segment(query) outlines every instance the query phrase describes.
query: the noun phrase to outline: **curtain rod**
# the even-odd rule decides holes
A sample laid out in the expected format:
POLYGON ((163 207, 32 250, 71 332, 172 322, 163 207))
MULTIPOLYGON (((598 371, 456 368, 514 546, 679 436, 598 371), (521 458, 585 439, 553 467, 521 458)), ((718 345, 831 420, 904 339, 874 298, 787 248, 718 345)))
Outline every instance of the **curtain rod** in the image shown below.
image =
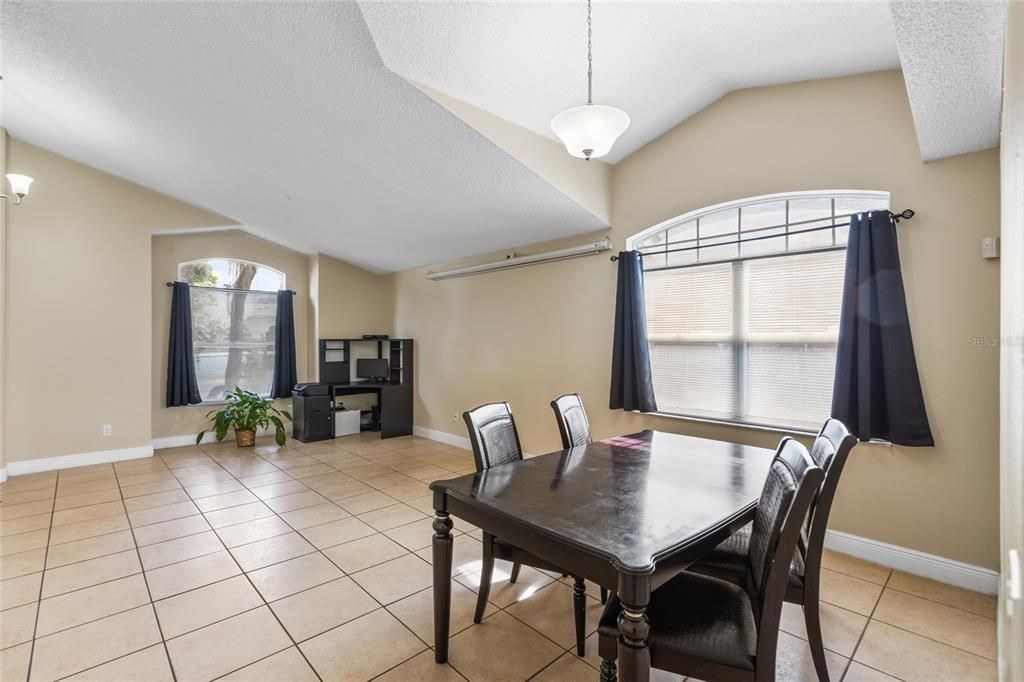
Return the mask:
MULTIPOLYGON (((212 287, 188 284, 190 288, 208 289, 216 291, 230 292, 249 293, 275 294, 278 292, 276 291, 255 290, 221 287, 212 287)), ((166 287, 172 287, 176 282, 166 282, 166 287)), ((293 290, 283 290, 288 291, 294 296, 297 292, 293 290)))
MULTIPOLYGON (((773 234, 747 238, 726 242, 718 242, 709 244, 646 252, 637 251, 640 257, 648 255, 661 255, 673 253, 691 251, 703 248, 741 244, 761 240, 792 236, 824 230, 832 230, 836 228, 849 226, 850 222, 846 222, 777 234, 773 234)), ((915 211, 911 209, 906 209, 899 213, 889 212, 890 217, 896 225, 902 220, 909 220, 914 217, 915 211)), ((618 256, 611 256, 610 260, 614 262, 618 260, 618 256)), ((775 228, 758 228, 759 231, 775 228)), ((774 227, 786 227, 784 225, 774 227)))

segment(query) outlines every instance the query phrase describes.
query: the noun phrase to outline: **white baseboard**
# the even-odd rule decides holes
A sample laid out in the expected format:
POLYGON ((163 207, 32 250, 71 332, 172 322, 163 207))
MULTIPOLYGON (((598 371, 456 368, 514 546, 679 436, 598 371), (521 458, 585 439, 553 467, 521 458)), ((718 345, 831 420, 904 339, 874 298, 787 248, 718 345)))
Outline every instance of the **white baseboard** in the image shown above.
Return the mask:
POLYGON ((6 482, 8 477, 7 471, 6 467, 4 468, 0 468, 0 483, 6 482))
POLYGON ((445 432, 426 428, 419 426, 413 426, 413 433, 414 435, 440 442, 467 450, 471 450, 471 445, 470 440, 466 437, 459 436, 445 432))
POLYGON ((991 595, 998 594, 999 572, 955 560, 838 531, 829 530, 826 535, 825 546, 830 549, 891 568, 900 570, 948 584, 991 595))
POLYGON ((65 455, 28 460, 7 462, 5 475, 16 476, 55 470, 144 458, 153 456, 153 447, 148 445, 126 448, 65 455))
MULTIPOLYGON (((196 438, 198 434, 186 434, 182 435, 153 438, 152 442, 152 446, 154 450, 185 446, 194 446, 196 443, 196 438)), ((212 443, 216 442, 216 437, 214 431, 207 431, 203 438, 202 443, 212 443)), ((258 438, 272 433, 269 429, 258 429, 256 434, 258 438)), ((224 442, 228 442, 233 436, 233 432, 229 432, 229 436, 226 437, 224 442)))

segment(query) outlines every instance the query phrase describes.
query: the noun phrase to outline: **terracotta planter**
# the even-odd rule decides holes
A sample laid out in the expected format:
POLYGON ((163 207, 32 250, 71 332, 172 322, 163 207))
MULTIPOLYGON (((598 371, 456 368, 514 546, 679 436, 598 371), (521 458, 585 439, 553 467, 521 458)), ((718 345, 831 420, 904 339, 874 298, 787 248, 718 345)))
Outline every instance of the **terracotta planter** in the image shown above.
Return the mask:
POLYGON ((236 445, 239 447, 251 447, 255 445, 256 432, 253 430, 245 430, 241 431, 237 430, 235 432, 236 445))

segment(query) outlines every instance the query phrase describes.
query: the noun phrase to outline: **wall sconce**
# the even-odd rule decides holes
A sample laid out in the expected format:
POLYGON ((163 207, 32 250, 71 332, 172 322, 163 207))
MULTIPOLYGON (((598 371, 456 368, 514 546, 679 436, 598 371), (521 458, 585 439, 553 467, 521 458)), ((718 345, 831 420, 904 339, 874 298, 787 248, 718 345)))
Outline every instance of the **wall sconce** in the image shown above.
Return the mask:
POLYGON ((0 197, 8 200, 14 205, 19 205, 24 197, 28 195, 30 186, 33 182, 33 178, 24 175, 16 174, 7 174, 6 177, 11 187, 11 191, 15 196, 14 200, 7 194, 0 194, 0 197))

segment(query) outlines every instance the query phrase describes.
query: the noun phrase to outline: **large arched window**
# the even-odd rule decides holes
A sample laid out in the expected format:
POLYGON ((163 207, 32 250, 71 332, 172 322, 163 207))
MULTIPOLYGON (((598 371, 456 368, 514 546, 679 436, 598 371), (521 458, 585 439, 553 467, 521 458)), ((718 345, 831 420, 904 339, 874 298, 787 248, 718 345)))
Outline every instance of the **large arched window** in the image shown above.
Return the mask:
POLYGON ((644 230, 628 240, 627 245, 644 253, 647 324, 656 401, 664 413, 762 426, 816 430, 830 413, 849 214, 889 208, 889 193, 870 191, 828 191, 779 194, 746 199, 701 209, 644 230))
POLYGON ((205 402, 222 400, 237 386, 266 397, 272 389, 274 364, 274 337, 277 307, 277 291, 285 288, 285 274, 275 269, 261 264, 226 258, 211 258, 181 263, 178 267, 178 279, 191 285, 193 351, 200 394, 205 402))

